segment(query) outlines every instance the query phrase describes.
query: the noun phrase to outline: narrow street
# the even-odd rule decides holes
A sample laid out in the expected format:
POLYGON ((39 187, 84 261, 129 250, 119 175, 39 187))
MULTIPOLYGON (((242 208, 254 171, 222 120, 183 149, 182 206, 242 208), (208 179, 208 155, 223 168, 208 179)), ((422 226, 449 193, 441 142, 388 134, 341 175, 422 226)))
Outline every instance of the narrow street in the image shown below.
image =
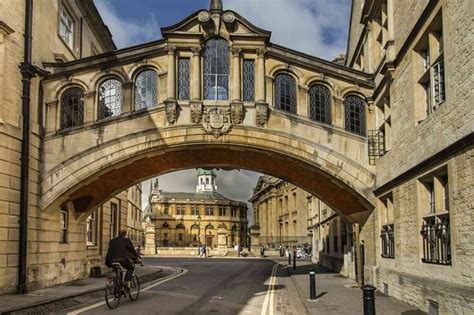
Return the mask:
MULTIPOLYGON (((68 310, 66 314, 131 314, 135 313, 144 314, 207 314, 211 313, 220 314, 274 314, 277 296, 281 296, 281 290, 285 290, 285 286, 279 283, 277 277, 271 277, 273 269, 275 274, 279 271, 276 263, 270 260, 248 259, 224 259, 160 258, 147 258, 145 264, 152 265, 169 266, 182 268, 188 271, 183 275, 155 286, 142 292, 137 302, 131 302, 127 299, 122 300, 121 306, 114 310, 109 310, 106 305, 95 302, 68 310)), ((304 314, 303 308, 297 312, 292 314, 304 314)))

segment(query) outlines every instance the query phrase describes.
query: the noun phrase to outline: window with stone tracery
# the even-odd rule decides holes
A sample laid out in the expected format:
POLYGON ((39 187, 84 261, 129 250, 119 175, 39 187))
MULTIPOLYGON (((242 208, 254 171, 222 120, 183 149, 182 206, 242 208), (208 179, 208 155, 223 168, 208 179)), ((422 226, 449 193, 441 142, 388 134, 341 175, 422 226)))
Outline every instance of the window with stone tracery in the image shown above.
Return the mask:
POLYGON ((275 78, 275 105, 276 109, 277 109, 291 113, 296 114, 296 81, 291 75, 282 73, 284 74, 278 74, 275 78))
POLYGON ((83 125, 84 121, 84 93, 82 89, 78 87, 74 87, 66 90, 63 94, 61 98, 60 106, 61 110, 61 121, 60 123, 61 129, 71 128, 83 125))
POLYGON ((157 75, 156 71, 152 70, 144 70, 137 75, 135 82, 135 110, 139 110, 149 108, 156 106, 157 102, 157 75))
POLYGON ((350 95, 345 98, 344 102, 345 118, 345 129, 350 132, 364 136, 366 135, 365 109, 365 104, 362 98, 354 95, 350 95))
POLYGON ((214 38, 207 41, 204 50, 204 100, 229 100, 229 76, 230 72, 229 61, 229 46, 227 41, 221 38, 214 38))
POLYGON ((108 79, 101 84, 99 88, 99 95, 98 118, 99 120, 111 117, 119 116, 122 112, 122 85, 120 81, 116 79, 108 79))
POLYGON ((243 65, 243 101, 250 102, 256 101, 255 100, 255 61, 253 60, 244 60, 243 65))
POLYGON ((189 58, 179 58, 178 61, 178 99, 181 100, 189 100, 190 98, 190 62, 189 58))
POLYGON ((331 99, 330 101, 331 95, 330 90, 325 86, 320 84, 316 84, 311 86, 309 91, 310 101, 310 119, 316 121, 328 124, 331 124, 331 99))

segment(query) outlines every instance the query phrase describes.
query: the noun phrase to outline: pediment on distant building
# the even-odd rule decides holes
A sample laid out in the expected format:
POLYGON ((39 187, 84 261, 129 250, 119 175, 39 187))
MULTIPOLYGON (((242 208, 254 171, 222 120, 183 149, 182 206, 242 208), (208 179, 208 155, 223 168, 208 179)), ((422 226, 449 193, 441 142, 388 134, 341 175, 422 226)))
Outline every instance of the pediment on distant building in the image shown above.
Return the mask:
POLYGON ((237 13, 233 11, 224 11, 200 10, 174 25, 162 28, 161 31, 164 38, 189 37, 194 37, 207 38, 216 36, 220 36, 228 38, 238 37, 251 38, 257 38, 268 42, 271 36, 271 32, 262 29, 254 25, 237 13))

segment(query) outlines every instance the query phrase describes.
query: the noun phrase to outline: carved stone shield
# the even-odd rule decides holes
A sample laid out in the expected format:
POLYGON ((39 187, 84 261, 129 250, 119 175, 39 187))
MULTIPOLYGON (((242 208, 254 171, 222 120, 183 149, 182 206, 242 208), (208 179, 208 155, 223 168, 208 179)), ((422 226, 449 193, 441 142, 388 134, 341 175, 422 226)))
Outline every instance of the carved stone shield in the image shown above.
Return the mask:
POLYGON ((203 115, 203 119, 202 124, 203 128, 207 133, 212 134, 216 138, 229 132, 232 127, 230 116, 230 110, 225 108, 212 107, 204 110, 203 115))

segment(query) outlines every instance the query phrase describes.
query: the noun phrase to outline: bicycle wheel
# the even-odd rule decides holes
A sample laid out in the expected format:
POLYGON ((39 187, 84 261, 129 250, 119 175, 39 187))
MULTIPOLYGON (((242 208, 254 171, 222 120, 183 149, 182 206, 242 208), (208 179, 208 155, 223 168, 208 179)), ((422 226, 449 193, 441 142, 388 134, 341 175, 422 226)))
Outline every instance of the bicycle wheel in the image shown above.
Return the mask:
POLYGON ((138 299, 140 292, 140 283, 139 278, 135 275, 134 274, 130 282, 130 287, 129 296, 130 300, 135 301, 138 299))
POLYGON ((118 307, 120 303, 122 296, 122 295, 117 278, 114 278, 107 281, 105 289, 105 300, 107 305, 110 309, 114 309, 118 307))

